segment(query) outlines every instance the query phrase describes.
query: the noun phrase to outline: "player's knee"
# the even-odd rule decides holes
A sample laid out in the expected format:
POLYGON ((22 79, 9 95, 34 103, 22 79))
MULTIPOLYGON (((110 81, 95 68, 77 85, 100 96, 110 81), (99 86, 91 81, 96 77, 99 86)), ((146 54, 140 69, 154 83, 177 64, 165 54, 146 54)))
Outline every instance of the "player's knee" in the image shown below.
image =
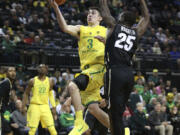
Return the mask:
POLYGON ((75 89, 77 89, 77 87, 75 83, 74 82, 70 82, 67 87, 68 91, 70 92, 74 90, 75 89))
POLYGON ((49 131, 51 135, 57 135, 57 134, 56 130, 54 126, 52 126, 48 128, 49 131))
POLYGON ((30 128, 29 133, 27 134, 31 135, 35 135, 36 131, 36 128, 30 128))
POLYGON ((88 107, 88 111, 92 114, 96 113, 99 109, 99 105, 97 104, 90 104, 88 107))

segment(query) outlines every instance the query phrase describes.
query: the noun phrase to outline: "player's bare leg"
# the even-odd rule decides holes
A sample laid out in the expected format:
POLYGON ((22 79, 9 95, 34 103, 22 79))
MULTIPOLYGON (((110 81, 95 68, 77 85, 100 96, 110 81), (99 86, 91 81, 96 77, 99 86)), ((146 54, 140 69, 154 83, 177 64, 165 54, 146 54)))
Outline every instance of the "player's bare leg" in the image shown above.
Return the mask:
POLYGON ((68 134, 71 135, 80 135, 84 133, 84 132, 88 130, 89 127, 88 126, 84 121, 83 118, 83 107, 81 102, 81 98, 80 95, 79 90, 76 84, 72 82, 70 82, 68 86, 68 90, 70 94, 72 101, 73 104, 76 112, 76 117, 75 124, 73 130, 68 134))
POLYGON ((90 104, 88 107, 89 112, 95 117, 96 117, 96 118, 100 123, 101 121, 101 125, 102 123, 105 127, 110 128, 110 123, 108 114, 103 111, 99 106, 99 104, 95 103, 97 104, 90 104))

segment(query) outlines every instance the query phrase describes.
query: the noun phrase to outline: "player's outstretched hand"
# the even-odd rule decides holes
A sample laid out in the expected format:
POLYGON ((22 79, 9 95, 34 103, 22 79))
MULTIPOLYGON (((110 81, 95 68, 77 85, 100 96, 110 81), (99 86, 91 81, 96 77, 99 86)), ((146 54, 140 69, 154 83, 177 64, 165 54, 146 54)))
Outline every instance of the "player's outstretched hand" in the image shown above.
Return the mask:
POLYGON ((51 6, 54 8, 58 7, 58 5, 55 0, 48 0, 51 6))
POLYGON ((95 36, 94 38, 99 40, 101 42, 105 44, 106 44, 106 39, 104 37, 100 36, 95 36))

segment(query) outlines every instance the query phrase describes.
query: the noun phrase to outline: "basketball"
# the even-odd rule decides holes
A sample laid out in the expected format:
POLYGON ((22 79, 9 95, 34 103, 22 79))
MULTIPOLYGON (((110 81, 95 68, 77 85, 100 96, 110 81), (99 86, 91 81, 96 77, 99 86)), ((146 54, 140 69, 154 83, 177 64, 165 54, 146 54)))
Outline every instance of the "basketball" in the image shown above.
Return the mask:
POLYGON ((55 0, 58 5, 61 5, 65 3, 67 1, 65 0, 55 0))

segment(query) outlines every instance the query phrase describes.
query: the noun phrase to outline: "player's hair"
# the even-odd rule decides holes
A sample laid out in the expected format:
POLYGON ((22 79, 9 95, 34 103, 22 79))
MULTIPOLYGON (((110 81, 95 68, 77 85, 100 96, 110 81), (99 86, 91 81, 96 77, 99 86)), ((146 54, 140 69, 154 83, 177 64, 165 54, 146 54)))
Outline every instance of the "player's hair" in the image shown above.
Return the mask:
POLYGON ((131 11, 126 11, 124 12, 123 13, 123 17, 122 15, 123 19, 123 22, 128 25, 131 26, 134 24, 135 24, 136 20, 136 15, 131 11))
POLYGON ((98 11, 100 16, 102 16, 101 13, 101 12, 100 8, 99 8, 95 6, 91 7, 90 6, 88 10, 97 10, 98 11))
POLYGON ((39 68, 41 67, 39 66, 45 66, 48 71, 48 65, 44 64, 40 64, 36 67, 39 68))

